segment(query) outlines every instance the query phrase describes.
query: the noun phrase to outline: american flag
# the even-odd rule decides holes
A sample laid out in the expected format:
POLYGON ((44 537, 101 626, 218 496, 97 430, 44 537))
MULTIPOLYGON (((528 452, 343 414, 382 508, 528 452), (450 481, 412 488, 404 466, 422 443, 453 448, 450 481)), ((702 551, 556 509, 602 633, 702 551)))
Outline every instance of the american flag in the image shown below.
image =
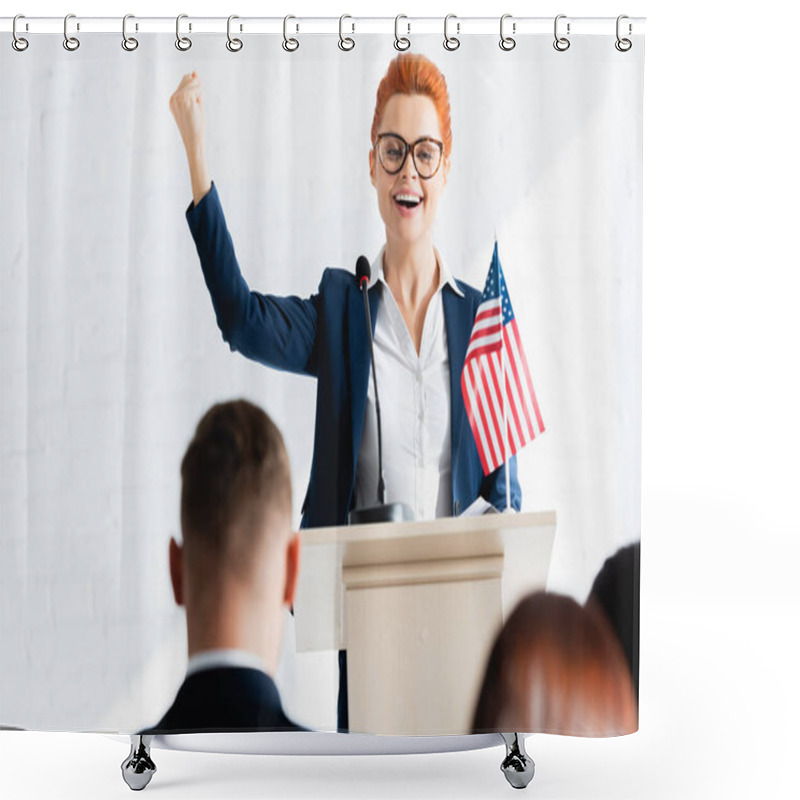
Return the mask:
POLYGON ((499 259, 496 241, 492 261, 474 323, 465 359, 461 379, 462 395, 485 475, 489 474, 545 430, 499 259), (503 435, 503 418, 507 419, 507 437, 503 435))

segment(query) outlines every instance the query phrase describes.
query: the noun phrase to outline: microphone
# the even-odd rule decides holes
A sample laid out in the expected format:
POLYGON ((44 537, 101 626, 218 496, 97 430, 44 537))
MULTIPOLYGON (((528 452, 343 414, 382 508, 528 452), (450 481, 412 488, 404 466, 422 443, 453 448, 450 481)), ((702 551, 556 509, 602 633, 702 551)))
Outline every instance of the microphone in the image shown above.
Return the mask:
MULTIPOLYGON (((371 275, 371 269, 369 261, 365 256, 362 255, 358 257, 356 264, 356 275, 360 289, 363 289, 365 284, 368 286, 371 275)), ((369 314, 369 308, 367 305, 367 314, 369 314)))
POLYGON ((373 335, 368 295, 368 289, 371 273, 370 263, 366 257, 361 254, 356 261, 356 276, 363 296, 367 329, 369 339, 377 426, 378 448, 378 506, 352 510, 347 517, 349 525, 383 522, 413 521, 414 516, 410 507, 404 503, 385 503, 385 488, 382 465, 382 430, 379 397, 375 367, 373 335))

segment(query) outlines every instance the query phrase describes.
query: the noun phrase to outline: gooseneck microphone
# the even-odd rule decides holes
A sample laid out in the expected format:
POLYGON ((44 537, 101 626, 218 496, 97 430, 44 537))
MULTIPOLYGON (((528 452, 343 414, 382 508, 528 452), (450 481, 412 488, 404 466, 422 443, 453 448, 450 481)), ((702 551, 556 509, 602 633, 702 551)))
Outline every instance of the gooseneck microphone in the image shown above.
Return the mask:
POLYGON ((365 315, 370 346, 371 368, 375 398, 375 404, 377 424, 378 450, 378 503, 382 505, 385 503, 385 486, 382 469, 382 434, 381 417, 374 354, 374 344, 372 332, 371 316, 368 297, 368 287, 371 276, 371 269, 369 261, 362 255, 357 258, 356 269, 356 275, 364 301, 365 315))
POLYGON ((356 277, 363 296, 366 322, 370 348, 371 368, 375 398, 378 446, 378 506, 352 510, 348 516, 349 525, 370 523, 412 521, 414 517, 412 510, 404 503, 385 503, 385 487, 382 464, 382 426, 375 364, 371 317, 369 304, 368 289, 371 273, 370 263, 366 257, 362 255, 357 258, 356 269, 356 277))

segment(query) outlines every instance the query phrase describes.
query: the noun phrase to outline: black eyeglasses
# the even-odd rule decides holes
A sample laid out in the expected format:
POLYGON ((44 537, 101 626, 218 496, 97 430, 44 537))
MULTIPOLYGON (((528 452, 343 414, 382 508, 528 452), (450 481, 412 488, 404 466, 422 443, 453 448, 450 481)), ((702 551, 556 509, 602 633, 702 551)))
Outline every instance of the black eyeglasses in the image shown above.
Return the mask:
POLYGON ((443 153, 443 143, 430 137, 423 137, 410 144, 405 141, 401 136, 393 133, 382 133, 377 136, 374 146, 381 164, 388 174, 395 175, 402 169, 410 151, 417 172, 422 179, 430 179, 435 175, 441 164, 443 153))

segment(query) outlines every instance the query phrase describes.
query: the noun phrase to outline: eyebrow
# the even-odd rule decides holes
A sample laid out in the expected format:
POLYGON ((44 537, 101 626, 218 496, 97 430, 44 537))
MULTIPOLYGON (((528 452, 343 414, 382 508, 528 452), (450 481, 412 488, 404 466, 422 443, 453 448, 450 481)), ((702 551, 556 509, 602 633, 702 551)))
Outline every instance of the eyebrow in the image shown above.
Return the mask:
POLYGON ((427 140, 433 141, 439 144, 443 144, 442 140, 436 138, 436 137, 426 134, 419 137, 411 142, 409 142, 400 134, 393 131, 383 131, 376 134, 376 138, 380 136, 390 135, 401 139, 408 144, 412 145, 420 141, 427 140))

